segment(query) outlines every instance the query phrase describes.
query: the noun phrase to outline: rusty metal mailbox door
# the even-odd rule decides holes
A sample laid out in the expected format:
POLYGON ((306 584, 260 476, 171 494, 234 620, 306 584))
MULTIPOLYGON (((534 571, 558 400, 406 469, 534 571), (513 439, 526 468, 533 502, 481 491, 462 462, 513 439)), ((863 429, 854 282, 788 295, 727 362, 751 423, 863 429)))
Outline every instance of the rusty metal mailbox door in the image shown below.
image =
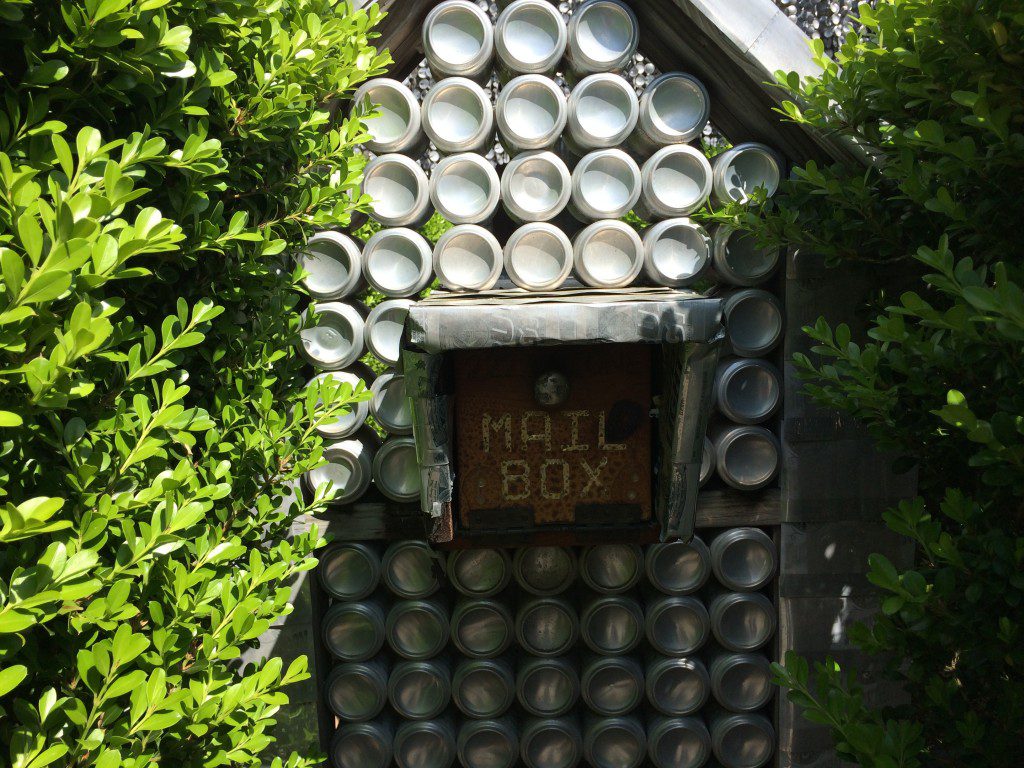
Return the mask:
POLYGON ((542 525, 592 525, 650 521, 652 509, 651 382, 653 347, 639 344, 618 344, 459 351, 454 356, 455 456, 462 470, 455 479, 460 526, 466 529, 519 529, 542 525), (560 393, 543 389, 553 379, 562 385, 560 393))

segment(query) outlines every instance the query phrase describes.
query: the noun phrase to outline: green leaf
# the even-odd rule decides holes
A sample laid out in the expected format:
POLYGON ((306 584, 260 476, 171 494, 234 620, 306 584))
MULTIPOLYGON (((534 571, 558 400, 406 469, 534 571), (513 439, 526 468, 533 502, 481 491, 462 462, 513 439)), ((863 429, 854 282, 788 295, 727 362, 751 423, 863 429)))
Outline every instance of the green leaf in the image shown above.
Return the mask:
POLYGON ((17 218, 17 229, 20 242, 34 265, 38 264, 42 253, 43 243, 43 232, 35 218, 30 215, 23 215, 17 218))
POLYGON ((36 304, 51 301, 63 295, 69 288, 71 284, 71 276, 68 272, 57 269, 51 269, 35 275, 29 280, 21 297, 22 302, 29 304, 36 304))
POLYGON ((0 428, 4 427, 8 428, 20 426, 23 424, 23 419, 19 414, 9 411, 0 410, 0 428))
POLYGON ((12 249, 2 248, 0 252, 0 268, 2 268, 3 280, 9 296, 14 297, 18 296, 24 283, 25 269, 23 258, 12 249))
POLYGON ((64 61, 57 59, 52 59, 30 68, 26 74, 23 82, 28 85, 50 85, 61 80, 66 77, 69 71, 69 67, 64 61))
POLYGON ((14 665, 10 667, 0 669, 0 696, 4 696, 16 687, 27 677, 28 671, 26 666, 22 665, 14 665))

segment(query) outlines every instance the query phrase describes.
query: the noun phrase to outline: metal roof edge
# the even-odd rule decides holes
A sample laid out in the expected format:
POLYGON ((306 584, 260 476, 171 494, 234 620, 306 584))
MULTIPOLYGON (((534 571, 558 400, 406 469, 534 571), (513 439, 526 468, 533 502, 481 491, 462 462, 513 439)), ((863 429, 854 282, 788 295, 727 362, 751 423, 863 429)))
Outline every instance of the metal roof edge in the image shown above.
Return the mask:
MULTIPOLYGON (((803 78, 820 75, 823 70, 815 61, 810 46, 810 38, 771 0, 671 0, 674 5, 707 34, 749 74, 776 103, 783 101, 783 92, 772 85, 777 71, 796 72, 803 78)), ((871 155, 854 140, 848 137, 830 135, 801 126, 834 160, 852 160, 865 164, 871 163, 871 155)))

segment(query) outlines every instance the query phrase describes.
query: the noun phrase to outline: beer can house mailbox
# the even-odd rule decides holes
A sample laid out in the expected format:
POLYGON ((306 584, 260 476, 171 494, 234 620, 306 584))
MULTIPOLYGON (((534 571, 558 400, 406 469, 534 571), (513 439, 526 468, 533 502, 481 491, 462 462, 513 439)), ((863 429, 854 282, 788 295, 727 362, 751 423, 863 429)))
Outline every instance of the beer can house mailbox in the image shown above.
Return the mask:
MULTIPOLYGON (((867 553, 906 554, 880 524, 882 510, 913 491, 913 478, 895 476, 858 427, 809 401, 787 360, 811 346, 800 330, 820 317, 864 328, 859 309, 880 278, 858 267, 825 271, 813 254, 762 250, 739 232, 701 225, 704 207, 776 188, 791 164, 855 156, 857 151, 781 119, 771 81, 776 70, 815 71, 805 37, 771 0, 505 0, 494 5, 460 0, 385 0, 381 42, 396 60, 391 74, 363 85, 351 108, 375 104, 364 184, 379 229, 361 243, 355 232, 324 231, 297 249, 312 303, 301 346, 315 381, 365 382, 373 397, 322 430, 326 463, 303 479, 303 494, 332 483, 338 493, 328 513, 296 522, 297 533, 315 523, 329 538, 314 577, 298 587, 294 613, 264 639, 264 651, 311 654, 314 680, 282 710, 291 744, 313 724, 333 768, 573 768, 838 766, 826 729, 806 722, 770 685, 770 663, 792 649, 812 658, 854 659, 847 627, 871 613, 874 597, 863 574, 867 553), (418 230, 434 211, 453 225, 432 245, 418 230), (385 296, 370 309, 358 299, 364 283, 385 296), (375 375, 358 360, 366 351, 388 369, 375 375)), ((889 695, 860 659, 867 696, 889 695)))
POLYGON ((712 386, 720 346, 724 338, 720 300, 677 291, 653 289, 613 294, 583 291, 479 297, 437 296, 409 308, 403 357, 407 393, 411 398, 421 478, 422 504, 433 540, 451 541, 457 534, 524 532, 556 526, 568 531, 596 526, 659 528, 661 538, 691 538, 693 527, 705 430, 712 403, 712 386), (651 434, 655 370, 660 374, 658 435, 651 434), (654 484, 653 440, 660 446, 658 482, 654 484))

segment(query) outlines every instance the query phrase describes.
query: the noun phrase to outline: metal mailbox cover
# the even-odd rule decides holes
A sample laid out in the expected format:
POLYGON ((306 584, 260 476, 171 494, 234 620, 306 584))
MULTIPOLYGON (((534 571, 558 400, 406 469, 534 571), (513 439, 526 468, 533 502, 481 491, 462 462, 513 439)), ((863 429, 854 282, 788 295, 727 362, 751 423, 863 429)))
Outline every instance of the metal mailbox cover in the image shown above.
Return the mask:
POLYGON ((454 351, 454 403, 455 457, 461 471, 456 473, 457 509, 463 528, 496 530, 554 524, 594 525, 650 521, 652 512, 651 375, 653 349, 649 344, 594 345, 454 351), (557 391, 544 390, 554 380, 557 391))
MULTIPOLYGON (((453 508, 456 486, 463 474, 485 483, 484 505, 496 493, 487 483, 486 468, 455 454, 459 389, 447 378, 445 360, 452 352, 488 349, 502 355, 490 367, 508 370, 516 358, 527 362, 526 351, 509 348, 551 348, 557 355, 585 345, 599 351, 578 353, 585 355, 609 354, 610 345, 641 345, 660 353, 662 375, 657 436, 661 450, 652 515, 659 525, 662 539, 692 537, 703 439, 712 402, 712 382, 720 345, 725 337, 721 300, 686 291, 656 288, 637 288, 615 291, 584 289, 532 294, 521 290, 498 290, 470 296, 437 292, 410 307, 403 334, 401 362, 413 411, 414 433, 421 476, 421 506, 430 520, 429 535, 435 541, 451 541, 455 535, 453 508)), ((549 504, 541 497, 538 520, 571 514, 573 525, 594 514, 594 508, 549 504)), ((626 381, 643 389, 623 397, 642 400, 650 395, 651 383, 636 371, 626 381)), ((631 488, 631 479, 620 485, 627 495, 633 489, 643 515, 643 488, 651 491, 642 477, 639 485, 631 488)), ((605 416, 605 448, 620 425, 609 409, 605 416)), ((477 509, 466 482, 467 497, 459 508, 469 521, 477 509)), ((572 422, 570 418, 557 448, 572 446, 572 422)), ((604 393, 594 407, 614 405, 604 393)), ((645 440, 637 433, 636 447, 645 440)), ((534 434, 528 420, 527 437, 534 434)), ((552 421, 552 450, 556 443, 552 421)), ((616 505, 607 504, 603 511, 611 511, 616 505)), ((638 367, 650 370, 650 361, 638 367)))

